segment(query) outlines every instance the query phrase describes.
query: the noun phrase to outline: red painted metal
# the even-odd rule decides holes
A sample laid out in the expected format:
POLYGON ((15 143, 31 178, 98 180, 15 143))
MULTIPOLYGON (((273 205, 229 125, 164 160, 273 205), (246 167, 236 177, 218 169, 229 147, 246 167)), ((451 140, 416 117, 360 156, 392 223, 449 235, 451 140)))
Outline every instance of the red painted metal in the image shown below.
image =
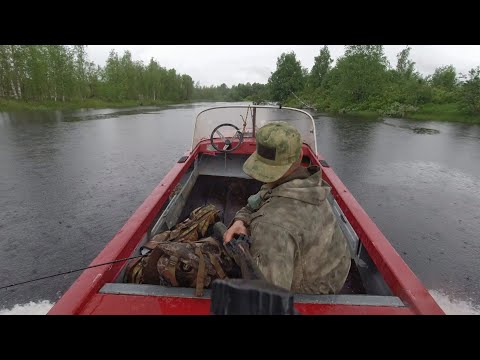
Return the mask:
MULTIPOLYGON (((410 307, 363 306, 297 303, 297 309, 305 314, 445 314, 379 230, 331 168, 322 167, 324 180, 332 185, 332 192, 369 254, 395 295, 404 301, 410 307)), ((99 289, 106 283, 113 281, 118 275, 124 264, 119 263, 85 270, 70 288, 52 308, 48 314, 209 314, 210 301, 206 299, 128 295, 100 294, 99 289)), ((172 191, 199 153, 218 155, 208 149, 209 139, 198 144, 194 150, 187 153, 188 159, 183 163, 176 163, 171 170, 91 264, 92 265, 128 257, 146 233, 149 227, 172 191)), ((234 154, 249 154, 255 151, 255 140, 247 138, 234 154)), ((303 145, 303 153, 311 158, 313 162, 320 166, 319 162, 323 157, 315 155, 308 146, 303 145)))
POLYGON ((404 307, 372 306, 368 306, 364 305, 360 306, 356 305, 330 304, 297 303, 295 306, 298 311, 302 314, 309 315, 414 315, 412 309, 404 307))
MULTIPOLYGON (((135 315, 210 315, 210 299, 183 298, 163 296, 165 297, 147 296, 125 295, 95 294, 82 310, 80 315, 119 315, 124 314, 128 308, 128 314, 135 315)), ((321 304, 298 303, 294 305, 301 314, 316 315, 413 315, 412 310, 408 308, 379 306, 368 306, 321 304)))
POLYGON ((91 299, 87 305, 82 310, 79 314, 86 315, 119 315, 123 314, 136 315, 208 315, 210 311, 210 300, 206 299, 185 298, 177 297, 163 297, 149 296, 127 295, 96 294, 91 299))

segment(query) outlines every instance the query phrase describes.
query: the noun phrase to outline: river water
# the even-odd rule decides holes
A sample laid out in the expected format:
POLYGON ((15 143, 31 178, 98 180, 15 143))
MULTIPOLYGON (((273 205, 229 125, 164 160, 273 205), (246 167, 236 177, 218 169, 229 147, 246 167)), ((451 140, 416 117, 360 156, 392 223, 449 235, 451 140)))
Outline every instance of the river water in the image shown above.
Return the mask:
MULTIPOLYGON (((217 104, 199 103, 162 108, 147 108, 86 110, 69 112, 30 112, 0 113, 0 286, 86 266, 91 262, 177 161, 191 145, 193 119, 199 111, 217 104)), ((437 122, 412 122, 400 119, 365 120, 352 117, 332 117, 315 115, 318 149, 406 262, 448 313, 480 313, 480 126, 437 122)), ((37 308, 44 314, 81 273, 67 275, 0 290, 0 309, 5 313, 28 313, 37 308)))

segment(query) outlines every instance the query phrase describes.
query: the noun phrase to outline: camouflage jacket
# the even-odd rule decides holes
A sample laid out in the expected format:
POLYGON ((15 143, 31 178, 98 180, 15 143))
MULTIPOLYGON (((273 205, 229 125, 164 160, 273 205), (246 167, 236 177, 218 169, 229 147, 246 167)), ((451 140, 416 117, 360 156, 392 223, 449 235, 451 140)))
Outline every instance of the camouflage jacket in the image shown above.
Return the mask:
POLYGON ((330 187, 322 185, 321 172, 318 167, 305 168, 301 167, 284 179, 281 184, 275 184, 272 188, 270 184, 263 185, 259 192, 248 199, 248 205, 238 211, 234 220, 242 220, 249 230, 252 241, 251 253, 260 269, 267 279, 276 285, 298 293, 313 294, 337 294, 343 286, 350 268, 351 259, 346 240, 339 226, 336 222, 331 207, 326 198, 330 191, 330 187))

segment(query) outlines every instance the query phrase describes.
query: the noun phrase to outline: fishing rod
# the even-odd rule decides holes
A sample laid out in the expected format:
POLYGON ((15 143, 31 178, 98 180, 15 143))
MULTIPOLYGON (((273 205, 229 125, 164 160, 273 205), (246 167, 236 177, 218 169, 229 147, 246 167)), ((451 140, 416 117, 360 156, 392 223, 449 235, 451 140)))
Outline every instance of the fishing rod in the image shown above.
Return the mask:
POLYGON ((68 271, 50 275, 46 276, 21 282, 15 283, 5 286, 0 287, 0 290, 15 286, 37 281, 62 275, 70 274, 71 273, 80 271, 105 265, 112 264, 124 261, 141 257, 144 257, 148 255, 148 252, 147 254, 134 256, 126 258, 124 258, 112 261, 86 267, 68 271))

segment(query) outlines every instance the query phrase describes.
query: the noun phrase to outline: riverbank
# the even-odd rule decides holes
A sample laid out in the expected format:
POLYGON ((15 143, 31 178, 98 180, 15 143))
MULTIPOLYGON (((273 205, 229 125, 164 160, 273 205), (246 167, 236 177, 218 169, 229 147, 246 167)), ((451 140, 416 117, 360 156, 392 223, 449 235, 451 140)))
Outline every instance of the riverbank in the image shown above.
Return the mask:
POLYGON ((415 120, 428 120, 441 121, 454 122, 476 124, 480 124, 480 115, 472 115, 459 110, 457 104, 424 104, 416 113, 410 114, 405 118, 415 120))
MULTIPOLYGON (((13 100, 0 99, 0 112, 5 111, 22 111, 63 110, 75 110, 83 108, 89 109, 114 108, 124 108, 142 106, 163 106, 194 102, 194 100, 182 101, 147 101, 129 100, 114 102, 95 99, 89 99, 81 101, 69 101, 32 102, 13 100)), ((450 103, 448 104, 426 104, 421 106, 417 112, 408 114, 402 118, 410 120, 431 121, 439 121, 474 124, 480 124, 480 115, 473 115, 460 111, 457 104, 450 103)), ((367 110, 361 111, 353 111, 340 114, 326 111, 325 113, 332 116, 344 115, 372 119, 377 119, 383 117, 377 111, 367 110)), ((288 106, 301 107, 301 104, 288 104, 288 106)), ((208 100, 197 100, 195 101, 201 101, 208 102, 208 100)))
POLYGON ((75 110, 84 108, 89 109, 114 108, 122 108, 142 106, 163 106, 184 103, 188 103, 192 101, 147 101, 129 100, 114 102, 95 99, 90 99, 75 101, 58 101, 38 102, 0 99, 0 112, 15 111, 22 111, 65 110, 75 110))
MULTIPOLYGON (((424 121, 434 121, 451 122, 473 124, 480 124, 480 115, 472 115, 458 110, 457 104, 426 104, 421 106, 417 112, 408 114, 403 117, 405 119, 415 121, 415 120, 424 121)), ((342 115, 361 117, 371 119, 377 118, 376 119, 385 117, 377 112, 368 110, 364 111, 348 112, 342 115)), ((340 114, 331 114, 337 116, 340 114)))

